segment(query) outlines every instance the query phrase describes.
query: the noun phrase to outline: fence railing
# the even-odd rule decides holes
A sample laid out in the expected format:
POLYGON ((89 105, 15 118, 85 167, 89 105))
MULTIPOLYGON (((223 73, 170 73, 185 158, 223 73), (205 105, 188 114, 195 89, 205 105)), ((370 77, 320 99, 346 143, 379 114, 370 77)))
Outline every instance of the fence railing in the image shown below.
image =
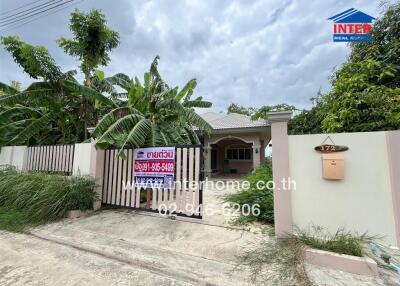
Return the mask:
POLYGON ((27 158, 24 169, 30 171, 40 171, 63 174, 68 176, 72 175, 73 169, 73 163, 74 157, 75 145, 54 145, 32 146, 28 147, 28 151, 27 158))

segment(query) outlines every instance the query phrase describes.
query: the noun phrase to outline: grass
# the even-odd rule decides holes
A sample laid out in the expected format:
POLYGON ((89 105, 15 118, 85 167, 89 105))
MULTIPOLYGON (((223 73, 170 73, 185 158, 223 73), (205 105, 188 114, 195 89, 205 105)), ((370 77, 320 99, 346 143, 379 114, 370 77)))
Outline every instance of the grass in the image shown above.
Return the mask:
POLYGON ((332 235, 321 227, 315 226, 306 231, 298 229, 296 231, 296 235, 292 234, 277 240, 267 240, 247 251, 241 256, 242 264, 249 267, 251 271, 251 282, 256 283, 266 281, 273 281, 278 285, 301 285, 308 286, 314 284, 308 275, 304 258, 305 256, 305 250, 309 247, 322 250, 331 251, 337 253, 358 256, 365 256, 368 252, 365 246, 375 238, 365 234, 359 235, 341 228, 332 235))
POLYGON ((290 285, 309 286, 314 285, 308 275, 304 259, 304 253, 306 246, 297 239, 293 239, 293 237, 287 237, 277 240, 265 240, 260 244, 245 252, 240 258, 243 266, 250 268, 251 274, 250 279, 253 284, 258 284, 263 285, 266 281, 271 282, 275 285, 290 285))
POLYGON ((366 253, 364 245, 365 245, 371 242, 377 237, 370 236, 365 233, 360 235, 353 233, 349 231, 344 228, 339 228, 336 232, 332 234, 327 231, 323 228, 319 226, 314 226, 307 230, 296 230, 297 234, 296 238, 304 244, 309 247, 321 250, 329 251, 334 252, 339 254, 343 254, 355 256, 362 257, 366 255, 366 253))
POLYGON ((21 232, 30 227, 36 226, 46 222, 43 220, 36 220, 32 219, 29 212, 25 210, 21 210, 11 209, 3 207, 0 207, 0 229, 9 231, 14 232, 21 232))
POLYGON ((0 172, 0 229, 15 231, 22 231, 29 227, 62 218, 68 210, 82 210, 91 209, 96 196, 94 189, 95 183, 93 179, 82 177, 65 177, 58 175, 34 172, 21 172, 8 168, 0 172))
POLYGON ((243 189, 236 193, 227 195, 225 198, 226 202, 236 203, 242 206, 246 204, 250 206, 257 204, 260 206, 260 214, 257 216, 250 215, 246 216, 242 215, 233 221, 234 224, 238 224, 240 225, 255 221, 259 221, 267 223, 273 223, 274 221, 273 194, 273 190, 269 189, 266 183, 273 180, 272 177, 272 165, 270 159, 267 162, 258 168, 251 174, 246 178, 250 184, 249 188, 243 189), (257 187, 257 182, 263 181, 263 184, 257 187))

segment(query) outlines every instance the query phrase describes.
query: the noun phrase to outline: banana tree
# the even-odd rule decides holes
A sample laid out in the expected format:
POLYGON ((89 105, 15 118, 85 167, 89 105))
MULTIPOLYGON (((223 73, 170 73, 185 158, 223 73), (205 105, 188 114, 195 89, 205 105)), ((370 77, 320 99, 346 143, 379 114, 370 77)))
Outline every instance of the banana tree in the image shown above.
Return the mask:
POLYGON ((131 79, 128 75, 119 74, 103 80, 102 84, 112 90, 111 86, 118 86, 125 92, 113 95, 120 98, 127 97, 120 106, 110 111, 100 120, 93 133, 93 137, 97 139, 97 146, 104 148, 111 145, 120 149, 119 155, 123 156, 123 148, 128 145, 133 147, 154 146, 162 146, 176 144, 185 144, 200 143, 194 128, 207 132, 211 132, 211 126, 200 116, 195 112, 194 108, 209 108, 213 103, 205 101, 200 97, 190 100, 197 83, 195 79, 190 80, 180 91, 177 87, 171 88, 163 81, 157 69, 159 58, 158 55, 151 64, 150 71, 145 73, 143 85, 138 78, 131 79))
POLYGON ((82 97, 89 101, 96 101, 105 106, 114 107, 112 100, 95 90, 81 85, 74 79, 75 71, 70 71, 63 73, 45 48, 40 46, 32 46, 23 42, 17 37, 5 37, 1 39, 6 49, 27 74, 40 81, 32 83, 26 90, 19 91, 5 84, 0 84, 0 90, 3 94, 0 98, 0 134, 3 135, 0 144, 48 144, 81 142, 85 137, 86 131, 84 127, 84 121, 88 119, 81 115, 87 113, 87 106, 82 105, 82 97))
POLYGON ((2 138, 0 144, 5 145, 28 144, 28 145, 66 143, 70 143, 81 142, 84 138, 85 131, 81 111, 81 98, 83 97, 97 100, 108 106, 114 106, 113 102, 102 94, 81 85, 75 81, 63 79, 57 84, 50 84, 46 82, 37 82, 32 84, 25 90, 13 93, 7 92, 3 89, 4 95, 0 97, 0 105, 2 108, 0 112, 0 133, 2 138))

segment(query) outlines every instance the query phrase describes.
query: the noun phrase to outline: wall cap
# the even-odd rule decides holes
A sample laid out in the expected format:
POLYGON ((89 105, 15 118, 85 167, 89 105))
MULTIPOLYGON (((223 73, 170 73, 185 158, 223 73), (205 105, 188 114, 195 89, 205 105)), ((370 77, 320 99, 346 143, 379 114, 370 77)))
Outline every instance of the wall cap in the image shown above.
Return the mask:
POLYGON ((268 123, 279 122, 286 122, 290 120, 292 116, 293 112, 291 111, 280 111, 278 112, 271 112, 267 113, 268 119, 267 117, 267 121, 268 123))
POLYGON ((332 252, 314 249, 306 249, 305 256, 305 260, 309 263, 315 265, 329 268, 342 271, 356 274, 361 275, 365 275, 374 276, 378 275, 378 266, 376 262, 372 259, 368 257, 359 257, 341 254, 334 253, 332 252))

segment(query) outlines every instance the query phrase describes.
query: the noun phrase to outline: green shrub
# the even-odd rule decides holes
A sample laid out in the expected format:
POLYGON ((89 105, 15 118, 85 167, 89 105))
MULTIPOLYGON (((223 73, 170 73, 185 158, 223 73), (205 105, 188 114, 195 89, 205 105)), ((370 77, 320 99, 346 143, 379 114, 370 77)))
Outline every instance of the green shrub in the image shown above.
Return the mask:
POLYGON ((94 190, 95 184, 94 179, 83 177, 67 177, 37 172, 20 172, 9 168, 4 170, 0 171, 0 208, 7 209, 11 212, 18 211, 22 211, 27 214, 32 222, 43 221, 51 221, 63 217, 68 210, 76 210, 74 209, 84 210, 92 208, 93 203, 96 198, 96 194, 94 190))
POLYGON ((230 202, 239 204, 241 207, 245 204, 252 206, 256 204, 260 205, 260 216, 251 216, 253 215, 239 217, 235 222, 239 224, 258 220, 263 222, 272 223, 274 222, 273 194, 272 189, 268 189, 267 182, 272 180, 272 165, 270 160, 267 160, 267 162, 258 168, 251 174, 245 179, 249 181, 250 185, 248 189, 243 189, 236 193, 227 195, 225 199, 230 202), (262 181, 263 183, 257 187, 257 182, 262 181))

